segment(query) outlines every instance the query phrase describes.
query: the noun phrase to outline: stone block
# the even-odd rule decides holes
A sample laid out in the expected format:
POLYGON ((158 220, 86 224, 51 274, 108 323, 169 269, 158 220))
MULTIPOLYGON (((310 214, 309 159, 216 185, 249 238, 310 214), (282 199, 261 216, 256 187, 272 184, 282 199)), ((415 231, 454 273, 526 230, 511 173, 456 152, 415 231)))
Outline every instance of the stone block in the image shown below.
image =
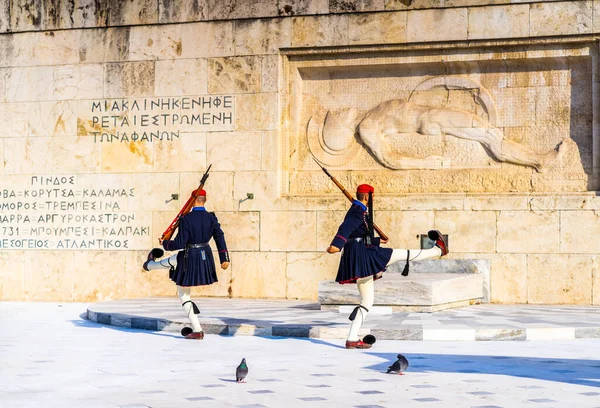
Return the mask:
POLYGON ((258 20, 240 20, 235 22, 235 55, 248 55, 277 54, 281 48, 290 47, 291 43, 292 19, 262 19, 258 20))
POLYGON ((182 55, 182 25, 164 25, 160 26, 135 26, 130 28, 129 59, 133 61, 156 60, 161 60, 177 58, 182 55))
POLYGON ((311 211, 301 212, 282 212, 262 211, 260 223, 260 247, 261 251, 314 251, 317 249, 316 244, 316 213, 311 211))
POLYGON ((291 47, 314 47, 344 45, 348 45, 348 16, 342 15, 327 15, 329 16, 311 17, 313 16, 301 17, 294 17, 292 23, 292 28, 291 47))
POLYGON ((259 93, 257 94, 240 94, 236 96, 236 104, 235 108, 236 114, 236 130, 273 130, 278 128, 280 120, 279 116, 278 101, 277 93, 259 93))
POLYGON ((593 17, 592 26, 592 33, 596 33, 600 32, 600 1, 596 0, 593 1, 592 10, 592 19, 593 17))
POLYGON ((573 304, 588 305, 592 303, 592 295, 593 261, 592 256, 582 255, 565 255, 537 254, 527 256, 528 303, 537 304, 573 304))
POLYGON ((261 92, 273 92, 279 90, 279 55, 269 55, 262 58, 261 86, 261 92))
POLYGON ((126 173, 149 172, 153 170, 153 144, 149 142, 119 142, 109 143, 101 142, 102 156, 102 172, 122 172, 126 173))
POLYGON ((464 255, 465 259, 471 259, 476 258, 489 260, 491 266, 490 281, 491 303, 503 303, 510 304, 527 303, 527 266, 525 254, 474 254, 468 253, 464 255))
POLYGON ((52 100, 54 88, 53 71, 53 67, 25 67, 21 68, 10 68, 6 73, 6 100, 10 102, 33 101, 52 100))
POLYGON ((247 56, 243 57, 210 58, 208 61, 208 89, 209 93, 217 94, 230 93, 254 93, 260 91, 261 81, 261 60, 253 56, 247 56))
POLYGON ((348 13, 359 12, 380 11, 384 10, 384 0, 329 0, 329 13, 348 13))
POLYGON ((232 258, 232 265, 239 265, 233 269, 232 288, 231 295, 234 297, 251 298, 285 298, 286 294, 286 253, 264 252, 235 252, 231 254, 232 258))
POLYGON ((159 23, 162 24, 199 21, 207 19, 208 9, 207 11, 208 3, 206 2, 191 2, 175 0, 159 0, 158 3, 159 23))
POLYGON ((385 5, 384 3, 385 10, 405 10, 410 9, 433 8, 442 8, 446 2, 451 0, 413 0, 409 2, 405 0, 385 0, 385 5))
POLYGON ((77 107, 76 103, 68 101, 61 101, 57 102, 41 102, 29 104, 29 136, 37 137, 38 136, 46 137, 73 136, 77 135, 77 107))
POLYGON ((78 272, 74 267, 65 267, 65 265, 74 265, 74 252, 68 251, 44 252, 42 257, 38 251, 29 251, 24 253, 23 259, 24 269, 24 298, 30 301, 70 301, 74 299, 73 292, 75 276, 78 272))
MULTIPOLYGON (((451 252, 495 252, 496 248, 496 237, 497 213, 493 211, 449 211, 447 212, 438 212, 435 216, 435 223, 436 229, 440 230, 443 234, 449 234, 449 244, 451 252)), ((431 228, 422 225, 422 230, 431 228)), ((420 231, 425 234, 428 231, 420 231)))
POLYGON ((74 64, 79 62, 78 50, 79 51, 78 37, 71 32, 66 31, 47 31, 40 33, 35 33, 34 37, 35 41, 35 46, 31 47, 30 57, 27 65, 51 65, 74 64))
POLYGON ((208 12, 207 16, 209 20, 219 20, 242 19, 265 17, 273 17, 277 16, 277 0, 265 0, 261 1, 249 0, 217 0, 209 2, 208 12))
POLYGON ((182 58, 200 58, 226 56, 234 55, 234 23, 230 21, 226 22, 205 22, 186 24, 182 26, 182 58))
POLYGON ((203 95, 207 93, 208 74, 207 59, 186 59, 184 60, 160 60, 155 63, 155 96, 203 95))
POLYGON ((261 170, 261 132, 214 132, 207 135, 207 161, 212 164, 215 171, 232 170, 261 170))
POLYGON ((21 33, 18 35, 6 35, 0 36, 0 51, 3 53, 0 56, 0 66, 7 67, 11 67, 28 66, 33 47, 38 34, 39 33, 21 33))
POLYGON ((497 116, 496 127, 533 126, 536 122, 536 100, 537 94, 534 88, 504 88, 500 89, 489 89, 496 104, 497 116), (519 106, 519 109, 515 109, 515 106, 519 106))
POLYGON ((475 211, 490 210, 494 211, 509 210, 525 210, 529 209, 528 202, 528 196, 522 195, 494 195, 492 196, 479 195, 475 196, 466 196, 464 200, 464 210, 475 211))
POLYGON ((278 16, 295 16, 304 15, 329 14, 329 0, 278 0, 278 16))
POLYGON ((158 5, 156 0, 140 0, 132 1, 110 0, 109 7, 109 26, 130 25, 135 25, 154 24, 158 23, 158 5))
POLYGON ((5 1, 0 4, 0 32, 5 33, 10 31, 11 18, 10 17, 10 3, 9 1, 5 1))
MULTIPOLYGON (((383 246, 395 248, 418 249, 420 248, 419 234, 426 234, 428 230, 433 228, 434 224, 434 211, 375 211, 375 223, 389 236, 389 242, 383 246)), ((338 218, 338 226, 343 220, 343 216, 338 218)), ((330 240, 334 238, 332 234, 330 240)))
POLYGON ((559 214, 555 211, 534 212, 520 211, 501 211, 498 216, 497 252, 503 253, 555 253, 559 252, 560 237, 559 226, 559 214))
POLYGON ((273 171, 278 169, 278 164, 280 155, 279 152, 279 133, 276 129, 271 131, 266 131, 262 132, 261 141, 261 170, 269 171, 273 171))
POLYGON ((143 96, 150 96, 154 94, 155 76, 155 66, 153 61, 141 61, 143 62, 111 63, 105 65, 105 81, 104 86, 106 98, 117 98, 143 96))
POLYGON ((288 209, 288 200, 279 196, 278 191, 279 180, 277 172, 255 171, 239 171, 235 173, 233 191, 235 192, 233 197, 236 209, 242 211, 254 211, 261 210, 280 211, 288 209), (250 200, 247 196, 248 193, 254 193, 254 198, 250 200))
POLYGON ((553 194, 549 195, 533 196, 529 198, 529 206, 533 211, 548 210, 571 210, 592 209, 596 209, 593 205, 589 205, 593 197, 582 194, 570 195, 560 195, 553 194))
POLYGON ((10 24, 11 31, 15 32, 24 31, 34 31, 42 29, 43 4, 43 0, 10 0, 10 8, 11 10, 10 15, 11 19, 10 24))
POLYGON ((74 3, 65 1, 44 0, 44 5, 43 9, 44 15, 42 25, 45 30, 66 29, 88 27, 105 27, 108 23, 109 6, 108 2, 99 2, 92 0, 82 0, 77 2, 77 7, 74 3))
MULTIPOLYGON (((168 278, 168 269, 150 271, 148 272, 143 270, 142 266, 147 258, 148 250, 142 251, 127 251, 126 255, 125 274, 126 278, 125 287, 125 297, 129 299, 164 296, 176 296, 176 285, 168 278)), ((164 256, 169 256, 174 253, 166 252, 164 256)))
POLYGON ((85 65, 65 65, 54 68, 54 99, 59 100, 82 99, 99 99, 103 97, 103 66, 99 64, 87 64, 85 65))
POLYGON ((381 44, 392 43, 394 44, 406 42, 407 32, 407 12, 390 12, 388 13, 364 14, 357 14, 349 16, 348 27, 349 45, 369 44, 381 44))
POLYGON ((474 7, 468 9, 468 39, 514 38, 513 37, 529 37, 529 5, 523 4, 521 5, 493 6, 485 7, 474 7))
POLYGON ((23 260, 25 255, 24 251, 10 250, 0 251, 0 299, 4 301, 9 300, 21 300, 25 299, 24 294, 25 287, 24 286, 24 264, 23 260))
POLYGON ((156 142, 153 147, 154 155, 154 163, 153 170, 159 172, 168 172, 172 171, 189 172, 196 171, 199 169, 206 168, 206 133, 182 133, 179 138, 168 141, 156 142))
POLYGON ((128 60, 129 56, 129 49, 130 27, 113 27, 105 29, 91 29, 79 31, 79 62, 86 63, 119 62, 128 60))
POLYGON ((48 146, 52 152, 51 159, 52 163, 51 166, 54 172, 58 174, 87 173, 96 173, 100 172, 101 160, 101 145, 93 142, 93 137, 65 136, 67 137, 58 137, 52 138, 48 146))
MULTIPOLYGON (((175 193, 179 190, 180 178, 178 173, 159 173, 139 174, 133 173, 128 175, 128 184, 130 189, 133 189, 133 194, 136 199, 136 210, 145 212, 156 211, 173 211, 175 216, 189 197, 192 189, 185 195, 180 195, 180 202, 173 200, 166 203, 165 201, 171 198, 171 193, 175 193)), ((197 188, 197 184, 194 188, 193 189, 197 188)))
POLYGON ((408 12, 407 25, 407 42, 420 42, 441 41, 466 40, 468 31, 468 18, 467 9, 434 9, 432 10, 416 10, 408 12))
POLYGON ((588 253, 595 254, 600 252, 600 245, 595 238, 600 232, 600 214, 595 211, 560 211, 560 232, 561 252, 566 253, 588 253))
POLYGON ((217 214, 221 227, 225 234, 228 251, 259 251, 260 221, 260 212, 226 212, 218 210, 217 214))
POLYGON ((289 252, 287 255, 287 268, 286 272, 287 286, 287 290, 286 295, 287 299, 298 299, 317 300, 318 296, 318 286, 320 281, 328 280, 332 280, 336 277, 339 260, 339 257, 323 252, 289 252))
POLYGON ((535 37, 540 36, 564 35, 577 34, 588 34, 592 32, 592 1, 565 2, 551 2, 535 3, 530 6, 530 35, 535 37))
POLYGON ((51 138, 43 137, 37 138, 6 138, 4 141, 4 162, 5 166, 4 171, 5 174, 32 174, 34 168, 36 174, 52 174, 52 154, 47 150, 51 142, 51 138))
POLYGON ((66 267, 75 269, 73 287, 73 296, 72 300, 82 302, 88 302, 121 299, 125 296, 126 275, 123 271, 126 260, 126 253, 122 251, 80 251, 73 254, 73 264, 66 267))
MULTIPOLYGON (((442 211, 445 210, 463 210, 465 197, 461 195, 435 196, 437 195, 425 196, 426 197, 410 195, 401 198, 401 209, 406 211, 411 210, 417 211, 432 210, 442 211)), ((388 206, 387 209, 392 209, 399 210, 399 207, 394 208, 388 206)), ((380 207, 379 202, 382 199, 378 198, 378 208, 380 207)))

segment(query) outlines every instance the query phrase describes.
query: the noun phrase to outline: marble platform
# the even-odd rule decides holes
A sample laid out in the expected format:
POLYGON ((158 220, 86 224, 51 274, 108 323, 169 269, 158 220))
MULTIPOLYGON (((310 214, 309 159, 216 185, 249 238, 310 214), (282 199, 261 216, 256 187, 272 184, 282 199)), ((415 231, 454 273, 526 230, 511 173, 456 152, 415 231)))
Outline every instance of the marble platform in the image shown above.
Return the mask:
MULTIPOLYGON (((489 261, 481 260, 430 260, 411 263, 409 275, 405 277, 400 274, 405 264, 401 262, 391 266, 383 276, 375 285, 375 309, 381 307, 390 308, 394 311, 425 312, 431 312, 476 304, 489 302, 489 261)), ((360 298, 355 285, 341 285, 334 281, 321 281, 319 285, 319 301, 322 310, 339 310, 343 313, 349 305, 353 306, 359 303, 360 298)))

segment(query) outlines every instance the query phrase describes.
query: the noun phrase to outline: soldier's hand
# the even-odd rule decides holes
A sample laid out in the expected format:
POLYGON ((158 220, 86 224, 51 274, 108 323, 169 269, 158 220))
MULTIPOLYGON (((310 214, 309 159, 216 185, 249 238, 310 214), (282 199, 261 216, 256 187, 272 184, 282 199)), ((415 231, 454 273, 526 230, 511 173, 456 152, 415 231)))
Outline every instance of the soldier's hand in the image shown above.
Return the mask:
POLYGON ((226 270, 229 266, 230 263, 228 262, 222 262, 221 264, 221 268, 224 270, 226 270))
POLYGON ((341 251, 340 250, 340 249, 334 246, 329 246, 326 250, 328 253, 333 254, 341 251))
POLYGON ((158 238, 158 241, 161 246, 162 246, 164 240, 162 238, 158 238))
POLYGON ((380 241, 380 243, 385 244, 389 243, 388 242, 388 239, 385 239, 381 238, 380 241))

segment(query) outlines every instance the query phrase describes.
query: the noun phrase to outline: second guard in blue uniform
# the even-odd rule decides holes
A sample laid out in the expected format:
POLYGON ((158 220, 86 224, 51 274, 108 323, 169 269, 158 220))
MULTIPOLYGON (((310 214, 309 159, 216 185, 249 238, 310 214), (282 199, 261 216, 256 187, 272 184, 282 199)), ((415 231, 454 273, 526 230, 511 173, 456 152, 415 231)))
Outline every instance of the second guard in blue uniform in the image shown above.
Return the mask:
POLYGON ((200 190, 197 195, 195 207, 181 218, 176 237, 172 240, 165 240, 161 242, 166 251, 180 251, 170 257, 157 261, 151 253, 143 266, 145 270, 170 269, 169 277, 177 286, 179 298, 192 326, 192 331, 184 336, 189 339, 203 339, 204 335, 197 317, 199 310, 190 297, 191 287, 198 286, 210 285, 218 281, 212 250, 209 243, 211 237, 215 241, 222 269, 227 269, 230 261, 224 235, 215 213, 207 212, 204 206, 206 199, 206 194, 205 190, 200 190))
POLYGON ((372 225, 372 201, 374 193, 374 188, 368 184, 358 185, 356 198, 352 204, 330 245, 327 249, 327 253, 336 253, 342 251, 336 281, 342 284, 356 283, 362 300, 349 317, 352 322, 346 344, 346 348, 352 349, 359 348, 370 348, 372 345, 359 340, 358 332, 374 303, 374 281, 380 278, 388 266, 399 261, 413 261, 446 255, 448 251, 447 245, 441 233, 435 230, 429 231, 429 238, 436 242, 434 248, 419 250, 412 250, 384 248, 380 247, 380 243, 387 243, 374 235, 372 225), (410 252, 417 255, 410 258, 410 252))

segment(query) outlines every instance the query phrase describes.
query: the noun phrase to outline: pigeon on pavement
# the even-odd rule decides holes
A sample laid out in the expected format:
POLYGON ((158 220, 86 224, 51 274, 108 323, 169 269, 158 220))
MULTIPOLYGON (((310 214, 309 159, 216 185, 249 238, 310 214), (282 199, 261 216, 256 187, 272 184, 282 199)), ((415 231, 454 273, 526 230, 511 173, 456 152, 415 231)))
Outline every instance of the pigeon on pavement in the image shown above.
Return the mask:
POLYGON ((241 382, 245 382, 244 380, 248 373, 248 366, 247 366, 245 358, 243 358, 240 364, 236 369, 236 382, 240 383, 241 382))
POLYGON ((395 361, 388 369, 387 373, 398 373, 399 375, 403 375, 402 371, 404 371, 408 368, 409 364, 407 359, 401 354, 397 355, 398 360, 395 361))

